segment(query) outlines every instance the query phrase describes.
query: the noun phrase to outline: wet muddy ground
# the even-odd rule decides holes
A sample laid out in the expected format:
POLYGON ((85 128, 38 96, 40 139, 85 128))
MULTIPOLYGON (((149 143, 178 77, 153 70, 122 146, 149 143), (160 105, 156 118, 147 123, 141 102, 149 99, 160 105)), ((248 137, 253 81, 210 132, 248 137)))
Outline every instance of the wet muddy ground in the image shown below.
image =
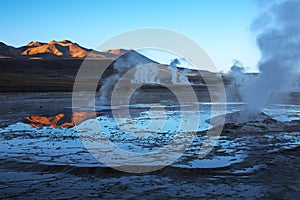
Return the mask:
MULTIPOLYGON (((28 115, 56 114, 71 106, 71 93, 25 94, 18 94, 2 94, 1 99, 3 105, 1 109, 0 148, 0 195, 2 199, 9 198, 30 199, 34 198, 43 199, 53 198, 64 199, 80 199, 84 198, 113 199, 119 198, 128 199, 134 199, 142 197, 149 199, 166 198, 183 198, 187 199, 204 198, 235 199, 299 199, 300 193, 300 174, 299 163, 300 144, 299 105, 273 105, 265 108, 264 112, 275 120, 266 122, 264 117, 255 121, 239 124, 227 124, 218 139, 215 147, 206 157, 199 159, 198 154, 206 130, 199 130, 194 140, 182 157, 171 165, 154 172, 135 174, 126 173, 107 167, 94 158, 85 147, 77 133, 75 128, 64 129, 60 128, 44 127, 37 129, 21 122, 28 115)), ((148 151, 165 141, 166 134, 159 134, 148 143, 132 140, 113 128, 114 124, 109 123, 112 129, 106 136, 126 150, 129 142, 148 151)), ((239 104, 228 105, 227 112, 234 112, 240 109, 239 104)), ((100 120, 111 120, 107 115, 96 118, 100 120)), ((176 121, 176 112, 171 110, 172 119, 176 121)), ((145 118, 137 118, 141 120, 145 118)))

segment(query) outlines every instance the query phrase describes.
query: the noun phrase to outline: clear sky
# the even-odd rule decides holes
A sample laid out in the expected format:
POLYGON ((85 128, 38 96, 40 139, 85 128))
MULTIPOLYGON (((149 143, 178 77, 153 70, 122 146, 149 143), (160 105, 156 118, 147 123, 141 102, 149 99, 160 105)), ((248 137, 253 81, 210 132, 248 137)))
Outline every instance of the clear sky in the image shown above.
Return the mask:
POLYGON ((259 58, 259 51, 256 46, 255 35, 251 31, 251 23, 258 14, 258 8, 255 0, 122 0, 117 1, 103 0, 88 1, 78 0, 63 1, 61 0, 28 0, 24 1, 16 0, 1 0, 0 4, 1 6, 0 21, 1 26, 0 33, 0 41, 12 46, 21 46, 31 41, 38 41, 47 42, 54 39, 56 40, 69 39, 85 47, 94 48, 107 39, 119 33, 137 28, 152 27, 167 28, 184 34, 192 39, 202 46, 215 63, 219 70, 228 70, 232 64, 232 60, 237 59, 241 61, 251 71, 255 71, 257 62, 259 58))

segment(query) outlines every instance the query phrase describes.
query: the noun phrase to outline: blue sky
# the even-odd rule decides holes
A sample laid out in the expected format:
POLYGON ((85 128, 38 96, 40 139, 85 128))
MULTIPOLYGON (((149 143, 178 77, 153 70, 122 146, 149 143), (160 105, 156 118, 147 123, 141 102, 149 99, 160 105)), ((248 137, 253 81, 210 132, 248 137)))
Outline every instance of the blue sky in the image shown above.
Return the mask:
POLYGON ((31 41, 36 40, 46 42, 54 39, 56 40, 69 39, 85 47, 94 48, 107 39, 119 33, 137 28, 152 27, 167 28, 184 34, 192 39, 202 46, 215 63, 219 70, 228 70, 232 64, 232 60, 237 59, 241 61, 251 71, 256 71, 255 67, 260 55, 255 42, 255 35, 251 31, 251 23, 258 14, 258 8, 255 0, 168 0, 160 1, 148 0, 100 1, 82 1, 78 0, 66 1, 47 1, 29 0, 25 1, 13 0, 2 0, 0 3, 1 7, 0 20, 1 25, 0 36, 0 40, 7 44, 15 46, 21 46, 31 41))

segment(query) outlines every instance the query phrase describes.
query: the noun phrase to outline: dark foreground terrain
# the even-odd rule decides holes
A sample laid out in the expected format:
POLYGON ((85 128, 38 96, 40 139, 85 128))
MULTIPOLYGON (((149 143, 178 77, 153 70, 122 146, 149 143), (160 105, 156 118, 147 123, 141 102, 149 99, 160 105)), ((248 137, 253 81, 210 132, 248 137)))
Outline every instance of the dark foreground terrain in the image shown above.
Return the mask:
MULTIPOLYGON (((179 198, 190 199, 200 198, 235 199, 299 199, 300 193, 300 161, 299 154, 300 128, 299 121, 289 122, 279 122, 265 118, 261 121, 235 125, 230 122, 226 125, 216 146, 203 161, 204 165, 197 167, 189 167, 184 162, 179 165, 169 166, 155 172, 140 174, 132 174, 120 172, 102 165, 92 157, 82 145, 74 129, 46 128, 37 129, 21 123, 13 124, 22 121, 27 115, 54 115, 71 106, 71 93, 12 93, 8 94, 1 94, 2 107, 0 121, 2 125, 0 132, 0 178, 0 199, 46 199, 50 198, 69 199, 93 198, 100 199, 135 199, 139 198, 152 199, 162 198, 167 199, 175 199, 179 198), (283 130, 282 123, 291 129, 283 130)), ((188 154, 194 150, 192 146, 188 154)), ((188 160, 192 158, 186 155, 188 160)))

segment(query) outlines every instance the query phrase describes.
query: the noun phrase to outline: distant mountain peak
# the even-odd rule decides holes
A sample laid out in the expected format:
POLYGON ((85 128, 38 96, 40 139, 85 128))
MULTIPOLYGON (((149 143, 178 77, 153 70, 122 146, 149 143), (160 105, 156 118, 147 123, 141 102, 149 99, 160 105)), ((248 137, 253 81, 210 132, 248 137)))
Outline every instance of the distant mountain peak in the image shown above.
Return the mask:
POLYGON ((56 40, 52 40, 49 42, 47 43, 50 44, 57 43, 57 41, 56 40))
POLYGON ((53 40, 47 43, 33 42, 31 42, 25 46, 31 48, 23 48, 23 50, 20 55, 25 55, 29 56, 33 55, 42 57, 45 56, 49 57, 50 56, 54 57, 56 56, 66 58, 72 57, 73 58, 82 58, 87 56, 89 52, 89 50, 82 47, 68 40, 63 40, 59 41, 53 40))
POLYGON ((64 40, 59 41, 59 43, 73 43, 69 40, 64 39, 64 40))
POLYGON ((32 41, 30 42, 24 46, 31 47, 35 47, 40 46, 45 44, 46 43, 42 43, 38 41, 32 41))
POLYGON ((25 45, 21 47, 17 48, 9 46, 2 42, 0 42, 0 56, 13 57, 20 57, 24 58, 37 57, 50 59, 63 58, 85 58, 87 57, 92 58, 111 59, 115 59, 121 55, 129 53, 134 50, 119 49, 107 50, 99 52, 95 50, 89 49, 83 47, 78 44, 66 39, 58 41, 56 40, 52 40, 47 43, 38 41, 32 41, 25 45))

